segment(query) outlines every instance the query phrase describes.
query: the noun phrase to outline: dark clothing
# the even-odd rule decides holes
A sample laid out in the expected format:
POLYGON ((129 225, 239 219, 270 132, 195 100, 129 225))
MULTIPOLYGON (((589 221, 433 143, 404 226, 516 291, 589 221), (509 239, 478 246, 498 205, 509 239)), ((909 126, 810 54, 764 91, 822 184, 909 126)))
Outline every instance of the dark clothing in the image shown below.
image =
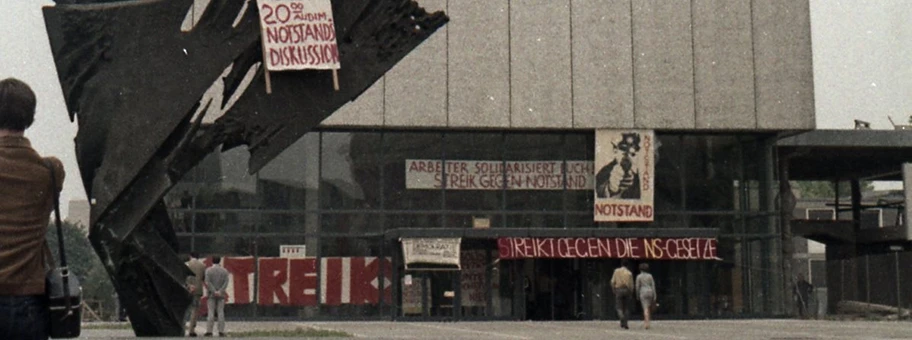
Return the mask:
POLYGON ((0 296, 0 339, 43 340, 48 338, 47 330, 48 314, 44 296, 38 295, 25 295, 23 296, 0 296))
POLYGON ((809 312, 808 308, 809 306, 809 300, 811 295, 813 291, 813 287, 810 283, 803 279, 800 279, 795 285, 794 290, 794 294, 797 301, 799 315, 802 317, 808 316, 809 312))
POLYGON ((621 327, 628 328, 628 323, 629 317, 631 313, 631 309, 634 300, 633 295, 633 291, 629 289, 625 288, 616 288, 615 291, 615 304, 617 312, 621 327))

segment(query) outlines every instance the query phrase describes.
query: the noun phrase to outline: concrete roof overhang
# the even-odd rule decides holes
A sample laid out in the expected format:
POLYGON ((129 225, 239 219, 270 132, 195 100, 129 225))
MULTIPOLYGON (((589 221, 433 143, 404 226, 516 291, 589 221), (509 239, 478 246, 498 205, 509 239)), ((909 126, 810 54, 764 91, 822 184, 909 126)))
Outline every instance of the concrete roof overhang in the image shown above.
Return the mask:
POLYGON ((782 138, 776 144, 779 160, 788 159, 789 180, 845 180, 850 179, 873 180, 902 180, 902 163, 912 162, 912 131, 902 130, 814 130, 782 138))

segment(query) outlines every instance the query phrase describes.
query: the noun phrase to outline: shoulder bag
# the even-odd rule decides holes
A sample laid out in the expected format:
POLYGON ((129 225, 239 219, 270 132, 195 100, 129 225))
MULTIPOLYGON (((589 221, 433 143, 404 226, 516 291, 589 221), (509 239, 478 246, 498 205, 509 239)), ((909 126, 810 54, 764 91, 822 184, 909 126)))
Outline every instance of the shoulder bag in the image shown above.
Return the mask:
MULTIPOLYGON (((82 289, 76 276, 71 276, 67 266, 59 205, 59 194, 57 190, 56 174, 52 163, 46 161, 46 165, 51 171, 51 192, 53 199, 59 249, 60 266, 53 266, 46 274, 46 291, 49 311, 48 334, 51 338, 74 338, 79 337, 81 330, 81 316, 82 312, 81 299, 82 289)), ((53 259, 49 260, 53 264, 53 259)))

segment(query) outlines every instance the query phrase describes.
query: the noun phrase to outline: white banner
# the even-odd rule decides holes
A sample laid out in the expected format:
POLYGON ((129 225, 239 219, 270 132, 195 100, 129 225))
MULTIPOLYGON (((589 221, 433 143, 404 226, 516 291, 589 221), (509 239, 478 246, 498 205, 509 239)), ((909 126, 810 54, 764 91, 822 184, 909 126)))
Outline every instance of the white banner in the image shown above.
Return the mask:
POLYGON ((613 222, 654 221, 654 197, 655 135, 653 130, 624 130, 600 129, 596 131, 595 164, 596 171, 595 186, 594 221, 613 222))
POLYGON ((306 245, 280 245, 280 258, 303 258, 307 257, 306 254, 306 245))
POLYGON ((330 0, 257 0, 259 11, 265 62, 267 70, 272 71, 311 69, 339 69, 340 65, 336 34, 330 0))
MULTIPOLYGON (((443 174, 445 169, 446 177, 446 188, 452 190, 500 190, 504 188, 508 190, 564 190, 564 174, 562 161, 509 161, 505 162, 489 160, 448 160, 444 162, 440 160, 405 160, 406 189, 440 189, 443 185, 443 174)), ((568 190, 592 190, 594 186, 594 167, 592 161, 567 161, 566 181, 568 190)))
POLYGON ((460 248, 461 238, 401 238, 404 256, 404 261, 407 269, 410 264, 419 263, 426 264, 447 265, 460 266, 460 248))

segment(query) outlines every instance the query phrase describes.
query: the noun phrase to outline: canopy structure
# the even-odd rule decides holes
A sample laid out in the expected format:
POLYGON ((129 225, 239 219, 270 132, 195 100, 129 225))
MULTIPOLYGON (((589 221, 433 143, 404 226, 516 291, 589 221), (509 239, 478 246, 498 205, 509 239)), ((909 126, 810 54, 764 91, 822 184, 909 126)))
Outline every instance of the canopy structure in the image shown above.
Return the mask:
MULTIPOLYGON (((850 195, 848 202, 839 202, 839 197, 833 197, 836 210, 852 210, 852 221, 815 221, 797 220, 793 222, 795 234, 830 244, 846 244, 888 242, 905 242, 910 240, 908 222, 900 225, 871 230, 860 230, 859 222, 862 209, 876 207, 863 205, 859 182, 869 180, 892 181, 907 181, 911 179, 909 173, 912 160, 912 131, 902 130, 815 130, 786 137, 779 140, 776 147, 780 164, 779 171, 780 179, 804 181, 850 181, 852 185, 851 193, 841 193, 850 195)), ((889 202, 889 205, 903 209, 904 202, 889 202)), ((908 199, 910 185, 905 185, 906 199, 908 199)), ((784 204, 783 211, 790 210, 784 204)))
POLYGON ((892 130, 815 130, 783 138, 776 143, 780 160, 787 159, 789 180, 817 180, 902 180, 901 169, 903 163, 912 161, 912 131, 892 130))

